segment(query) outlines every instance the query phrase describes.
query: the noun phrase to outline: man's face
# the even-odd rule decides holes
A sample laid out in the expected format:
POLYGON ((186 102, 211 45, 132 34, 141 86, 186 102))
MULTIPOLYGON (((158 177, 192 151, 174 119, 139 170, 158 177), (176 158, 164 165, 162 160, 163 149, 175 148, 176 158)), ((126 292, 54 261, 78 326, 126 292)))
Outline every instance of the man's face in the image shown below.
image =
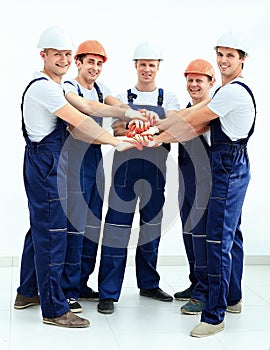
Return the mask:
POLYGON ((217 64, 222 76, 228 77, 228 78, 237 76, 237 74, 241 72, 242 66, 243 61, 244 63, 245 57, 241 58, 240 57, 238 52, 236 49, 225 47, 218 47, 216 52, 217 56, 217 64))
POLYGON ((51 49, 46 49, 43 51, 41 51, 41 56, 44 61, 44 65, 48 71, 57 76, 63 76, 68 70, 72 62, 72 51, 70 50, 59 50, 53 49, 49 48, 51 49))
POLYGON ((186 85, 187 91, 192 99, 199 102, 209 97, 209 92, 213 85, 213 83, 210 79, 210 78, 203 74, 199 74, 189 73, 186 78, 187 83, 186 85))
POLYGON ((89 83, 94 82, 99 76, 102 70, 103 66, 103 57, 98 55, 91 54, 87 54, 83 59, 83 63, 79 60, 75 61, 79 72, 79 76, 89 83))
POLYGON ((152 60, 140 59, 135 62, 135 67, 137 71, 138 76, 138 80, 143 83, 146 83, 155 81, 156 75, 159 68, 159 60, 152 60))

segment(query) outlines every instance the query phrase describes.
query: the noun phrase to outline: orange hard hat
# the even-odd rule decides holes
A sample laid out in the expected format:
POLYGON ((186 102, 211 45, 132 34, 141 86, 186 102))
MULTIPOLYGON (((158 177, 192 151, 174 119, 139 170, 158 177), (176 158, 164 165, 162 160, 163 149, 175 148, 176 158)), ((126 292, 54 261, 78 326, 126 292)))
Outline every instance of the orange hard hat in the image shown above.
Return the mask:
POLYGON ((89 40, 82 42, 78 47, 76 53, 74 57, 74 59, 77 59, 77 56, 83 54, 93 54, 98 55, 103 57, 103 62, 106 62, 108 58, 105 52, 105 51, 104 47, 97 41, 95 40, 89 40))
POLYGON ((189 73, 197 74, 201 74, 209 76, 212 80, 215 80, 215 72, 213 67, 208 61, 201 59, 197 59, 195 60, 190 62, 185 71, 184 74, 185 78, 189 73))

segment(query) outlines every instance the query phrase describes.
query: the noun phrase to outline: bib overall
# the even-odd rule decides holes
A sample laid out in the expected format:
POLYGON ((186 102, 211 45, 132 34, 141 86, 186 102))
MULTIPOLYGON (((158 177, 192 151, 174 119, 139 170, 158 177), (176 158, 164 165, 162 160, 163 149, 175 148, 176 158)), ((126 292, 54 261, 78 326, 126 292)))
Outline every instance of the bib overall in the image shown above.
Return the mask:
MULTIPOLYGON (((24 159, 24 183, 27 196, 30 215, 30 229, 26 235, 22 257, 21 266, 20 286, 17 292, 28 297, 35 295, 40 294, 40 299, 42 315, 49 318, 57 317, 69 311, 69 307, 67 303, 66 298, 61 288, 60 281, 64 265, 66 249, 67 235, 67 221, 65 213, 67 200, 67 182, 66 178, 67 158, 66 152, 61 152, 66 138, 66 124, 58 117, 56 126, 54 130, 39 142, 32 142, 29 138, 26 131, 23 115, 22 116, 22 129, 26 144, 24 159)), ((40 78, 32 81, 27 87, 23 95, 21 108, 23 112, 24 96, 29 86, 37 80, 43 79, 48 80, 45 78, 40 78)))
MULTIPOLYGON (((207 224, 207 235, 206 240, 207 248, 209 293, 208 298, 201 316, 201 321, 213 324, 218 324, 223 321, 227 305, 234 305, 242 299, 241 283, 243 268, 243 240, 242 233, 240 228, 242 207, 250 179, 250 167, 247 149, 247 143, 254 130, 255 123, 255 119, 247 138, 233 141, 222 131, 221 126, 220 119, 218 118, 211 121, 210 125, 211 129, 211 141, 210 156, 212 175, 212 185, 209 202, 207 224)), ((250 89, 244 84, 240 82, 232 82, 242 85, 252 97, 255 109, 255 118, 256 116, 256 107, 254 98, 250 89)))
MULTIPOLYGON (((211 172, 209 160, 209 146, 202 135, 182 144, 179 143, 178 161, 179 167, 179 199, 180 215, 182 223, 183 239, 190 270, 189 278, 191 282, 192 297, 195 299, 201 299, 200 294, 208 290, 207 262, 206 251, 206 232, 207 210, 210 192, 211 182, 211 172)), ((190 103, 187 108, 191 106, 190 103)))
MULTIPOLYGON (((101 256, 101 266, 99 272, 99 292, 100 300, 111 298, 117 301, 120 295, 127 259, 127 248, 130 240, 132 224, 138 200, 139 200, 139 213, 140 219, 136 255, 136 272, 138 288, 150 289, 158 287, 160 278, 156 269, 159 243, 161 232, 162 210, 164 203, 164 193, 166 173, 166 162, 170 145, 153 148, 144 148, 142 152, 134 148, 124 152, 114 152, 112 175, 112 183, 109 195, 109 207, 106 215, 103 236, 101 256)), ((130 107, 137 110, 143 108, 156 112, 160 118, 164 118, 163 99, 163 90, 160 88, 157 106, 139 105, 133 104, 134 95, 128 89, 128 99, 130 107)))
MULTIPOLYGON (((89 288, 87 282, 90 274, 94 271, 95 265, 101 226, 103 198, 104 196, 104 175, 101 145, 90 144, 79 140, 75 140, 70 136, 66 142, 69 160, 68 167, 68 221, 67 250, 64 270, 61 283, 64 292, 67 298, 76 298, 87 296, 89 288)), ((103 96, 97 84, 93 83, 99 98, 99 102, 103 104, 103 96)), ((93 118, 101 127, 103 118, 93 117, 93 118)), ((78 95, 84 97, 78 84, 77 84, 78 95)), ((73 85, 73 82, 67 82, 73 85)))

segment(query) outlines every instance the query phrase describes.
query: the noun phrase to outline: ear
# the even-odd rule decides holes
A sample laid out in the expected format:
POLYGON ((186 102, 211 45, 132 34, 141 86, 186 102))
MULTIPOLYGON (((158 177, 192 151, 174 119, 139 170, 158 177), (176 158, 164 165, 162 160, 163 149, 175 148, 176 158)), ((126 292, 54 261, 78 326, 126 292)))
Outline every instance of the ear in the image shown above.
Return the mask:
POLYGON ((40 54, 41 58, 44 60, 45 60, 47 55, 46 55, 45 51, 41 51, 40 54))

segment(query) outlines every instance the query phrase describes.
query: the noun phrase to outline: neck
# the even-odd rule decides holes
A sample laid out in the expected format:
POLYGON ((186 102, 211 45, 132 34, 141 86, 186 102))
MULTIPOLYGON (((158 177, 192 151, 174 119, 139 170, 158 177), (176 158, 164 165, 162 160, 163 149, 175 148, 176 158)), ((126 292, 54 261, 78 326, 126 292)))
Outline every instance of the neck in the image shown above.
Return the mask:
POLYGON ((152 83, 144 83, 138 82, 135 87, 138 91, 147 92, 151 92, 155 90, 156 88, 156 86, 154 82, 152 83))
POLYGON ((60 75, 60 76, 53 73, 49 71, 45 68, 44 68, 42 72, 48 76, 55 82, 59 84, 60 84, 62 79, 62 75, 60 75))
POLYGON ((222 85, 224 85, 230 82, 239 77, 240 78, 242 78, 242 70, 240 70, 240 71, 233 75, 229 76, 222 76, 222 85))
POLYGON ((86 79, 81 78, 83 77, 77 76, 78 77, 74 79, 80 84, 80 85, 89 90, 93 90, 92 89, 94 85, 94 81, 88 82, 84 80, 86 79))

